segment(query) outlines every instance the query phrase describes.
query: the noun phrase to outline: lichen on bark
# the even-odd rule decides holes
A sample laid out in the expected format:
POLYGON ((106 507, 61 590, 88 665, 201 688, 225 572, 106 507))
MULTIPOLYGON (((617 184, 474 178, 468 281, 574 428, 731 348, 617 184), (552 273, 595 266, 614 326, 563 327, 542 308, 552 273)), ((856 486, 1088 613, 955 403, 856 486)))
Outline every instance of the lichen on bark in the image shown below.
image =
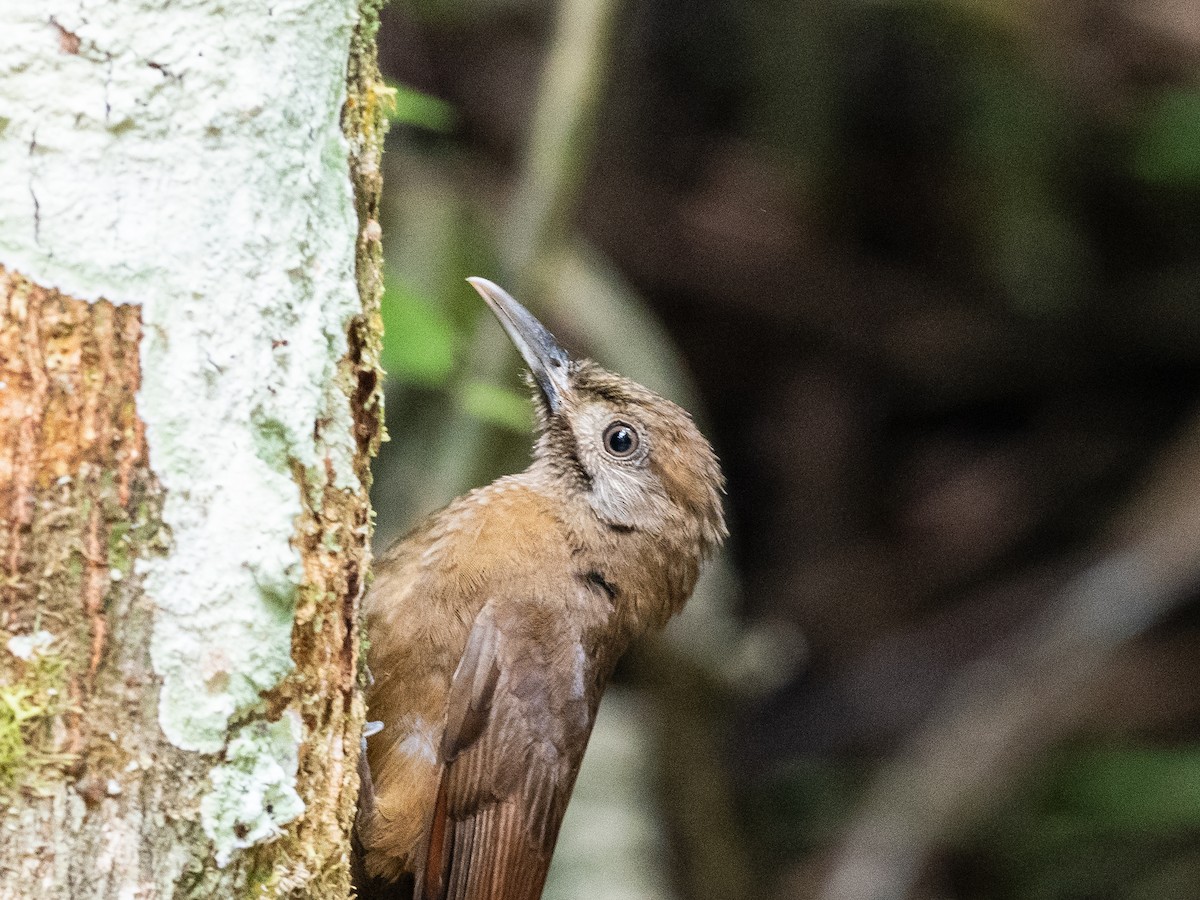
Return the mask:
MULTIPOLYGON (((346 897, 348 890, 347 848, 356 795, 356 764, 363 714, 359 691, 358 612, 369 560, 369 458, 380 440, 379 299, 382 284, 378 208, 384 89, 374 62, 377 3, 369 0, 353 32, 341 126, 349 159, 357 228, 350 310, 337 324, 331 366, 321 375, 323 396, 312 427, 286 431, 312 438, 308 451, 295 454, 272 421, 259 422, 254 454, 279 466, 300 497, 286 549, 298 560, 294 587, 284 598, 286 671, 235 712, 216 754, 192 752, 164 736, 160 714, 162 676, 150 663, 158 609, 146 586, 146 562, 165 559, 178 537, 163 526, 164 490, 151 468, 139 397, 149 330, 159 342, 183 340, 143 316, 162 312, 163 296, 138 304, 161 286, 152 277, 123 284, 117 305, 102 299, 108 271, 89 262, 78 299, 47 286, 57 275, 26 276, 0 267, 0 591, 0 687, 22 695, 21 722, 0 723, 0 900, 27 896, 35 884, 44 900, 129 897, 346 897), (263 817, 256 819, 219 801, 234 794, 242 776, 259 786, 263 817), (216 828, 230 835, 219 867, 213 853, 216 828)), ((62 53, 73 59, 96 48, 70 29, 62 53)), ((165 93, 181 90, 177 76, 153 70, 165 93)), ((170 303, 204 302, 203 292, 168 293, 170 303)), ((61 227, 53 250, 64 260, 72 244, 61 227)), ((21 249, 41 268, 45 246, 21 249)), ((218 457, 230 447, 197 448, 218 457)), ((0 260, 12 248, 0 240, 0 260)), ((304 377, 296 354, 294 378, 304 377)), ((166 253, 150 267, 162 271, 166 253)))

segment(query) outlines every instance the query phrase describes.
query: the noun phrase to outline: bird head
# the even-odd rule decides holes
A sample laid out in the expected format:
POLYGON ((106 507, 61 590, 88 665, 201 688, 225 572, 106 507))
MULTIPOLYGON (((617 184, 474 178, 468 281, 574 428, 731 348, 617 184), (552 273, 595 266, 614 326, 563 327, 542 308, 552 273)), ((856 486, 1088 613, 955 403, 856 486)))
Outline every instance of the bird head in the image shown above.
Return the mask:
POLYGON ((535 461, 550 468, 584 494, 589 508, 600 521, 613 528, 684 540, 694 545, 701 556, 709 555, 727 535, 721 501, 725 483, 715 452, 684 409, 629 379, 608 371, 588 359, 572 359, 549 332, 525 307, 499 286, 481 277, 467 279, 488 304, 527 364, 534 384, 540 434, 534 449, 535 461))

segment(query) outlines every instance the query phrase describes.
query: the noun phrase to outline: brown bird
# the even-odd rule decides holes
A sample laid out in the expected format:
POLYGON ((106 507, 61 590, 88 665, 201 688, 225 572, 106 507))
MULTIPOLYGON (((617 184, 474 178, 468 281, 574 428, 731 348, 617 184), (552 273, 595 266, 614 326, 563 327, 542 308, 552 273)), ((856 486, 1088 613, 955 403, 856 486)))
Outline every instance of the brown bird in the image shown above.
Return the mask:
POLYGON ((586 360, 572 360, 537 319, 503 289, 480 277, 469 280, 494 312, 530 368, 540 429, 529 468, 460 497, 405 536, 381 557, 365 605, 372 683, 367 693, 369 715, 378 730, 366 739, 368 769, 358 812, 356 876, 362 896, 414 896, 420 900, 534 900, 540 897, 556 839, 606 683, 630 640, 662 625, 683 606, 694 587, 701 562, 726 536, 721 500, 723 478, 713 450, 684 410, 641 386, 586 360))

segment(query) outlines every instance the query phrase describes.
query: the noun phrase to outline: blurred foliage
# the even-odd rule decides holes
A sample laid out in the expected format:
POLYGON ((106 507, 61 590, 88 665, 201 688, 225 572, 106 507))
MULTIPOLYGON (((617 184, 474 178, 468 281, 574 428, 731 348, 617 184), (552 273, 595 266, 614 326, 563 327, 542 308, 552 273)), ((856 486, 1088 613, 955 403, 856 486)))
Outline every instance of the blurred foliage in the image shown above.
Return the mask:
POLYGON ((385 280, 385 289, 381 305, 386 339, 382 359, 383 365, 390 376, 409 382, 431 386, 444 385, 455 365, 456 347, 463 337, 449 319, 433 302, 417 293, 398 276, 388 276, 385 280))
POLYGON ((531 435, 534 422, 531 402, 528 394, 519 394, 506 388, 483 381, 471 381, 465 387, 462 398, 463 408, 471 415, 487 423, 507 428, 527 438, 531 435))
POLYGON ((757 849, 761 857, 760 864, 766 868, 774 867, 779 859, 795 858, 818 850, 836 840, 844 824, 847 811, 853 808, 865 786, 862 763, 856 760, 809 757, 793 759, 753 786, 744 799, 743 808, 747 830, 761 836, 757 849))
MULTIPOLYGON (((1096 898, 1186 898, 1198 895, 1195 878, 1200 864, 1200 749, 1193 747, 1161 747, 1130 745, 1084 744, 1061 749, 1035 769, 1020 795, 973 837, 990 849, 986 870, 1001 890, 991 896, 1053 900, 1096 898)), ((964 843, 962 852, 979 854, 964 843)))
POLYGON ((485 212, 446 172, 455 165, 440 155, 448 148, 439 146, 432 152, 407 153, 400 168, 395 154, 385 158, 385 177, 394 191, 384 199, 386 274, 382 310, 385 328, 383 363, 389 375, 385 384, 390 447, 377 463, 373 501, 378 517, 377 540, 385 544, 420 518, 471 487, 523 466, 529 448, 532 407, 515 352, 509 352, 502 382, 475 374, 479 332, 505 340, 490 313, 464 279, 469 275, 495 273, 498 252, 482 219, 485 212), (460 463, 477 441, 488 449, 478 470, 460 463))
MULTIPOLYGON (((813 716, 815 754, 755 728, 780 724, 764 713, 728 735, 741 821, 765 886, 797 866, 818 870, 880 761, 939 697, 938 673, 964 661, 981 626, 966 617, 945 644, 888 645, 933 674, 911 693, 859 716, 856 699, 910 690, 861 663, 878 635, 898 634, 917 618, 1088 543, 1183 408, 1200 367, 1200 91, 1143 32, 1125 32, 1072 6, 996 0, 860 3, 837 0, 640 0, 628 8, 594 178, 574 224, 608 254, 597 267, 634 283, 620 318, 582 296, 557 306, 564 321, 549 321, 570 346, 617 345, 612 363, 641 378, 639 362, 674 339, 697 377, 728 472, 738 558, 751 586, 749 607, 816 635, 811 683, 849 667, 851 688, 813 716), (609 320, 642 321, 622 343, 609 320), (962 521, 983 523, 956 544, 962 521), (592 220, 627 212, 616 226, 592 220), (826 323, 860 315, 840 331, 826 323)), ((477 273, 505 281, 505 223, 553 4, 520 0, 398 0, 397 76, 448 97, 398 87, 388 165, 384 219, 388 266, 384 307, 390 453, 379 460, 375 491, 381 541, 466 488, 521 467, 528 455, 531 410, 515 354, 496 371, 479 371, 499 330, 463 279, 477 273)), ((965 826, 935 875, 931 896, 992 900, 1187 900, 1200 894, 1200 753, 1189 722, 1155 735, 1081 736, 1034 766, 1013 798, 996 797, 985 823, 965 826)), ((803 681, 784 710, 804 709, 803 681)))
POLYGON ((1051 794, 1065 808, 1084 818, 1092 818, 1114 829, 1147 834, 1181 828, 1200 829, 1200 747, 1178 747, 1096 746, 1066 752, 1058 776, 1051 786, 1051 794))
MULTIPOLYGON (((1096 900, 1107 898, 1171 900, 1198 896, 1196 876, 1200 871, 1200 748, 1083 743, 1060 749, 1032 771, 1015 799, 1006 804, 983 825, 963 831, 951 867, 952 896, 1010 898, 1014 900, 1096 900)), ((795 858, 818 852, 837 838, 848 810, 853 809, 865 786, 862 760, 816 758, 796 759, 754 786, 742 806, 748 832, 762 836, 757 848, 767 868, 780 858, 795 858)))
POLYGON ((1135 137, 1134 167, 1139 177, 1150 184, 1168 188, 1200 188, 1200 90, 1167 90, 1154 97, 1135 137))
POLYGON ((1067 200, 1070 184, 1063 176, 1082 126, 1062 98, 1024 64, 1007 34, 978 33, 961 35, 958 42, 975 50, 964 62, 959 78, 963 87, 964 120, 961 151, 971 169, 969 177, 978 193, 974 199, 979 215, 980 244, 989 269, 1010 307, 1023 314, 1048 317, 1078 304, 1091 287, 1089 248, 1067 200))
POLYGON ((388 114, 389 121, 399 124, 415 126, 438 132, 449 132, 455 124, 456 118, 453 107, 444 101, 425 93, 390 80, 386 83, 393 94, 388 114))

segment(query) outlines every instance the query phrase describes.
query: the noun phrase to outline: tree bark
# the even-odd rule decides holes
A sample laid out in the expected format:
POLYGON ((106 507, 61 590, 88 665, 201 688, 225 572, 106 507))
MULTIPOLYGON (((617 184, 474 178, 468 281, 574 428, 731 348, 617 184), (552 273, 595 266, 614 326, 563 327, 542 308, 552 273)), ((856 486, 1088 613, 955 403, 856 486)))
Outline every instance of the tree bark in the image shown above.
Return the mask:
POLYGON ((123 0, 91 7, 66 0, 22 0, 0 14, 0 377, 0 898, 345 897, 360 733, 358 607, 369 561, 369 459, 379 441, 380 231, 376 220, 384 93, 374 61, 377 0, 312 0, 264 5, 123 0))

